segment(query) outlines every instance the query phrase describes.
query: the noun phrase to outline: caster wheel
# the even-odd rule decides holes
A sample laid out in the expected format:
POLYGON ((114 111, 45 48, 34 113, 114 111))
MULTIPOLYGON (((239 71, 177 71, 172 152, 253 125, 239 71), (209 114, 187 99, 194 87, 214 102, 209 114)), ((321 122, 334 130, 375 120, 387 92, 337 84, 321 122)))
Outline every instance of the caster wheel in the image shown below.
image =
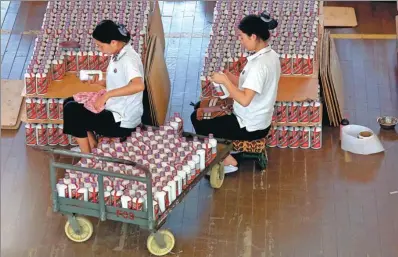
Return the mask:
POLYGON ((211 187, 217 189, 221 188, 221 187, 223 183, 225 174, 224 171, 224 165, 222 162, 213 166, 210 172, 210 183, 211 187))
POLYGON ((157 236, 154 232, 148 237, 147 242, 147 247, 150 253, 156 256, 163 256, 171 252, 175 245, 175 239, 173 235, 170 231, 166 230, 160 230, 157 232, 157 236))
POLYGON ((65 227, 65 233, 67 237, 71 240, 75 242, 79 242, 79 243, 87 241, 92 236, 93 232, 93 226, 91 221, 86 218, 82 217, 76 217, 76 221, 80 228, 80 233, 76 233, 73 229, 69 221, 66 222, 65 227))

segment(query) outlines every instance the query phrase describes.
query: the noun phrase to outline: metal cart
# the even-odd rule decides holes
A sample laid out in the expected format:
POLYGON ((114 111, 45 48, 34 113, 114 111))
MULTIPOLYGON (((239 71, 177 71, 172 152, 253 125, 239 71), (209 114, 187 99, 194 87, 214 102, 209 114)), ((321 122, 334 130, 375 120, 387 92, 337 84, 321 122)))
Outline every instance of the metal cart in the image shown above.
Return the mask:
MULTIPOLYGON (((93 235, 93 227, 92 222, 88 219, 79 215, 89 216, 98 218, 102 221, 111 220, 137 225, 144 229, 148 229, 151 233, 147 240, 147 247, 150 253, 156 256, 161 256, 165 255, 171 251, 176 243, 173 235, 169 230, 160 229, 165 222, 167 216, 173 209, 199 181, 204 175, 210 171, 210 183, 213 188, 221 188, 224 178, 224 170, 223 161, 232 149, 232 143, 226 140, 218 139, 218 153, 216 157, 182 192, 168 207, 160 216, 154 218, 153 208, 149 208, 145 211, 138 211, 105 205, 103 178, 105 176, 112 177, 141 182, 147 184, 147 206, 153 206, 152 185, 152 174, 146 167, 134 162, 121 159, 79 153, 52 147, 35 147, 41 150, 52 153, 50 165, 50 173, 52 192, 53 211, 61 213, 68 216, 68 220, 65 225, 65 232, 68 238, 75 242, 85 242, 93 235), (57 169, 69 169, 97 175, 98 183, 98 203, 95 203, 68 198, 59 197, 56 187, 57 181, 57 169), (103 171, 103 170, 80 167, 69 164, 58 162, 54 159, 54 154, 74 157, 96 159, 94 160, 129 165, 145 171, 145 177, 141 177, 103 171)), ((197 136, 203 140, 202 136, 196 135, 189 133, 183 133, 188 138, 197 136)))

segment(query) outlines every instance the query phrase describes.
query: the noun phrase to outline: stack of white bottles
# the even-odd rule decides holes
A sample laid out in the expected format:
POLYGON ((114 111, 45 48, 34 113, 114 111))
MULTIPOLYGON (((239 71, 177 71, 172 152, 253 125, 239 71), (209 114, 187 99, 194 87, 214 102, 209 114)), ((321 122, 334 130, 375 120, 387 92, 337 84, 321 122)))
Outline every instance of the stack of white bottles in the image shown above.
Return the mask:
MULTIPOLYGON (((92 152, 97 155, 112 157, 130 160, 147 167, 152 174, 153 211, 157 215, 165 211, 168 206, 179 196, 210 163, 217 156, 217 142, 212 135, 200 142, 196 136, 191 142, 179 135, 182 128, 182 118, 176 113, 165 125, 155 130, 149 127, 145 131, 138 127, 124 143, 115 143, 103 142, 92 152)), ((105 203, 115 207, 137 210, 147 210, 147 191, 146 184, 140 182, 120 179, 112 177, 104 177, 105 203)), ((96 175, 71 170, 67 170, 65 178, 60 180, 57 186, 59 196, 94 202, 98 202, 98 180, 96 175)), ((117 173, 145 177, 145 172, 132 166, 105 162, 96 162, 91 159, 83 159, 76 165, 84 167, 94 168, 117 173)))

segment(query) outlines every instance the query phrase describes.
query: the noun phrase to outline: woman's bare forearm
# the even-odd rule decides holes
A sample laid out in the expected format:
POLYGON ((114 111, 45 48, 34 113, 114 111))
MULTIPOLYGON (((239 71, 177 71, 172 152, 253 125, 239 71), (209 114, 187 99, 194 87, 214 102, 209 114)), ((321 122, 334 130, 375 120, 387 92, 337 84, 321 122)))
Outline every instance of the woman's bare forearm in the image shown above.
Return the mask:
POLYGON ((113 97, 117 97, 131 95, 144 91, 145 87, 144 82, 143 84, 142 78, 138 77, 140 78, 135 78, 131 80, 129 84, 123 87, 111 90, 106 93, 108 99, 113 97))

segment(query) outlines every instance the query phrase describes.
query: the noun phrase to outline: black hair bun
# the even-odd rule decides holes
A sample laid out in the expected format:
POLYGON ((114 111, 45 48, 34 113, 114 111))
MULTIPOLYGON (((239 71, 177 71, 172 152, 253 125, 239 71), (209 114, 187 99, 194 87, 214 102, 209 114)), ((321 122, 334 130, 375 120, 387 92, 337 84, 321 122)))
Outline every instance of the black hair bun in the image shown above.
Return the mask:
POLYGON ((260 14, 260 16, 261 20, 267 24, 268 28, 268 30, 272 30, 276 28, 278 26, 278 22, 275 19, 271 18, 270 14, 267 12, 265 11, 260 14))

